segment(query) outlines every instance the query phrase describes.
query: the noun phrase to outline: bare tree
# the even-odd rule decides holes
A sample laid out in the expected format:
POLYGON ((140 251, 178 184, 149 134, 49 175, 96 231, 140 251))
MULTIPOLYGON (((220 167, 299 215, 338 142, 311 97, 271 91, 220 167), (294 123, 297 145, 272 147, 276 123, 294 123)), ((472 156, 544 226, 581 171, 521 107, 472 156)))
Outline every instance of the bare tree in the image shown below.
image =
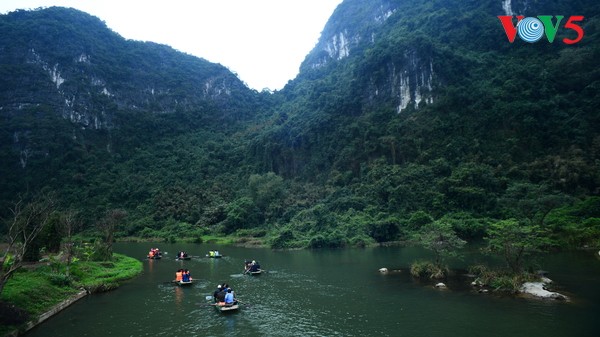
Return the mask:
POLYGON ((81 226, 81 220, 76 212, 71 209, 62 215, 61 220, 61 232, 63 239, 63 248, 65 252, 66 256, 66 275, 69 276, 70 274, 70 267, 74 253, 74 248, 73 235, 76 230, 81 226))
POLYGON ((31 202, 26 202, 22 196, 16 201, 10 209, 11 216, 7 221, 8 232, 7 235, 7 245, 0 261, 0 295, 6 283, 18 269, 22 267, 23 258, 28 248, 42 230, 47 224, 51 214, 55 207, 55 201, 52 195, 43 194, 36 197, 31 202))
POLYGON ((102 246, 96 248, 102 250, 99 252, 102 260, 108 261, 112 259, 112 252, 113 254, 112 246, 114 239, 114 233, 117 227, 127 215, 126 211, 119 209, 114 209, 106 212, 106 215, 99 221, 97 225, 103 234, 103 239, 102 246))

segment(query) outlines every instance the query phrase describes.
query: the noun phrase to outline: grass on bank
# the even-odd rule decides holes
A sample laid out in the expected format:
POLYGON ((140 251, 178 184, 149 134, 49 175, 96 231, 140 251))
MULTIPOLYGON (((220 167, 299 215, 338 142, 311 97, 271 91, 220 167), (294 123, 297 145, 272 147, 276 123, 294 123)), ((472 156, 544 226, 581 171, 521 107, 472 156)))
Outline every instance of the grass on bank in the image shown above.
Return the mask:
MULTIPOLYGON (((46 264, 40 266, 36 268, 23 268, 16 272, 6 285, 0 297, 1 301, 15 306, 25 311, 29 316, 30 320, 49 310, 56 305, 78 293, 83 289, 93 292, 106 291, 118 287, 119 282, 132 278, 143 271, 143 264, 139 260, 119 254, 113 254, 113 261, 108 262, 92 261, 79 261, 71 265, 71 277, 67 277, 64 273, 64 265, 58 270, 46 264)), ((0 324, 0 337, 10 332, 23 327, 24 326, 8 326, 0 324)))
POLYGON ((143 269, 143 263, 136 259, 119 254, 113 254, 113 260, 102 262, 79 262, 72 267, 72 275, 75 281, 74 285, 78 286, 92 292, 114 289, 118 286, 119 282, 125 280, 129 279, 141 273, 143 269))

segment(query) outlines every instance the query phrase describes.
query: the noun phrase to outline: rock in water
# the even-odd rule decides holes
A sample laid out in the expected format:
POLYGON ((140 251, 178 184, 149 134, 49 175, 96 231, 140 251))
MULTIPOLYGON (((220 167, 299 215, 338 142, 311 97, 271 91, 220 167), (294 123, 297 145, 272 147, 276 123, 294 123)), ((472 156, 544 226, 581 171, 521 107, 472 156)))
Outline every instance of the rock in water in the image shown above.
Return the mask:
POLYGON ((530 295, 535 297, 547 299, 568 300, 568 297, 559 293, 555 292, 547 291, 549 290, 544 289, 544 283, 540 282, 527 282, 522 285, 520 290, 522 293, 530 295))

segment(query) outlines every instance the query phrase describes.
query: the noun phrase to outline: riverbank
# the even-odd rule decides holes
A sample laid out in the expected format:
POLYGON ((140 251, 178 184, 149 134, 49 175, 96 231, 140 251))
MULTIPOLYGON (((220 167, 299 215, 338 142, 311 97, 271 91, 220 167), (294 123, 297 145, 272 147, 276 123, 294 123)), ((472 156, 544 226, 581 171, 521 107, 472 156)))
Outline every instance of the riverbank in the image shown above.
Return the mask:
POLYGON ((0 336, 17 336, 27 331, 70 305, 87 294, 115 289, 122 281, 133 278, 141 273, 143 269, 142 261, 120 254, 114 254, 113 261, 104 262, 88 261, 78 261, 71 266, 71 272, 69 277, 47 264, 39 264, 34 267, 20 269, 9 281, 5 287, 0 299, 4 303, 5 307, 20 313, 23 322, 14 321, 7 323, 0 323, 0 336))

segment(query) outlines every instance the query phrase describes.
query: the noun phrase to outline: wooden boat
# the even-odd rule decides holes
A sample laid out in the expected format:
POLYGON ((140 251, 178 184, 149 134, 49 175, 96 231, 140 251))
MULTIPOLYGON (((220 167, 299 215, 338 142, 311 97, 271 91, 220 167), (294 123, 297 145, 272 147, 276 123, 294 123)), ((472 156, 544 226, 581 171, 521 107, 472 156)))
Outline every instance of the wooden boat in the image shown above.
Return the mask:
POLYGON ((261 274, 262 272, 262 270, 260 269, 256 271, 248 271, 244 273, 252 276, 257 276, 261 274))
POLYGON ((161 259, 162 257, 162 256, 160 253, 159 255, 155 255, 151 257, 151 256, 148 255, 147 257, 148 259, 152 259, 156 260, 157 259, 161 259))
POLYGON ((234 312, 238 310, 239 308, 239 303, 235 302, 235 304, 229 305, 219 305, 216 303, 213 305, 217 311, 224 313, 229 312, 234 312))
POLYGON ((222 255, 212 255, 212 256, 208 254, 206 254, 206 257, 213 258, 221 258, 224 256, 222 255))
POLYGON ((193 284, 193 280, 191 280, 186 282, 182 281, 177 281, 173 280, 175 281, 171 281, 177 285, 182 286, 187 286, 193 284))
POLYGON ((189 256, 185 256, 187 257, 177 257, 176 260, 191 260, 191 257, 189 256))

